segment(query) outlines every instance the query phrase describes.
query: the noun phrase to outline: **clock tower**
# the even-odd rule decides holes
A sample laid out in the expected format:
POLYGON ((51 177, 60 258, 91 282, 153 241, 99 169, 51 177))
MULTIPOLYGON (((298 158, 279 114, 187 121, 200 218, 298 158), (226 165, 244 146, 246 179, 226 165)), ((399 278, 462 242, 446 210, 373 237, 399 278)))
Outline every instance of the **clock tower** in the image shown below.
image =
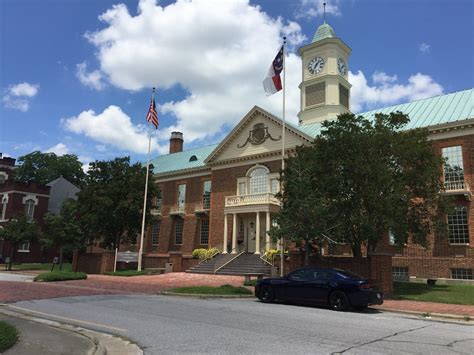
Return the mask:
POLYGON ((300 90, 300 111, 298 115, 300 125, 311 123, 320 122, 336 118, 339 114, 349 112, 350 92, 351 85, 348 81, 348 59, 352 51, 341 39, 337 38, 333 29, 329 24, 325 23, 319 27, 315 33, 311 43, 300 48, 299 53, 302 58, 302 81, 299 86, 300 90))

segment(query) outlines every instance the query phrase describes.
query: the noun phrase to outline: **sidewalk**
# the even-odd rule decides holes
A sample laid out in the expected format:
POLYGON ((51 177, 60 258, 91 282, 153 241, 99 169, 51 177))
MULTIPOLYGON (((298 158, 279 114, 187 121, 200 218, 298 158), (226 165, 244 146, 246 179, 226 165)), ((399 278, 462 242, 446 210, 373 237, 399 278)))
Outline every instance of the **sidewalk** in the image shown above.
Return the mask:
POLYGON ((397 311, 411 313, 430 314, 434 316, 444 316, 450 318, 461 318, 466 317, 474 318, 474 306, 470 305, 462 305, 427 302, 402 300, 384 300, 383 305, 373 307, 380 310, 397 311))
POLYGON ((0 320, 6 321, 17 328, 19 334, 19 338, 16 344, 5 352, 3 354, 7 355, 11 354, 22 355, 35 355, 40 354, 44 355, 63 354, 77 355, 88 354, 92 354, 96 347, 92 341, 84 336, 56 328, 43 325, 30 321, 0 314, 0 320))

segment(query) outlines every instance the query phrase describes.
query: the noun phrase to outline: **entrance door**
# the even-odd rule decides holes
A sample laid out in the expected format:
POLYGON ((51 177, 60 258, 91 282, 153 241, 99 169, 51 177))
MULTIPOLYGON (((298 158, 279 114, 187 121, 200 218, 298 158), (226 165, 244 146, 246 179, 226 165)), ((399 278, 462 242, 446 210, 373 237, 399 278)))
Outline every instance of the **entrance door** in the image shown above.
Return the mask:
POLYGON ((255 219, 250 217, 251 218, 247 218, 246 223, 246 252, 253 253, 256 251, 256 232, 255 219))

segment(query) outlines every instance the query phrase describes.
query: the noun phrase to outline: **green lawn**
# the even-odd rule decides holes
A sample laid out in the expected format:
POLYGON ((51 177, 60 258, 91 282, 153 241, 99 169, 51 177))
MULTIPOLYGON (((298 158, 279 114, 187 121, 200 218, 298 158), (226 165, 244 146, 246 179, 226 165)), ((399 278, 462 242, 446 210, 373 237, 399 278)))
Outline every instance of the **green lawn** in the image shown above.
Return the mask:
POLYGON ((49 272, 40 274, 35 277, 34 280, 35 281, 51 282, 56 281, 79 280, 77 279, 87 279, 87 274, 82 272, 76 272, 58 271, 54 270, 53 272, 49 272))
POLYGON ((104 273, 105 275, 116 276, 123 276, 127 277, 134 276, 144 275, 148 274, 146 270, 139 271, 135 270, 119 270, 121 271, 112 272, 108 272, 104 273))
MULTIPOLYGON (((15 262, 12 266, 12 270, 51 270, 52 264, 53 263, 31 263, 15 264, 15 262)), ((72 269, 71 263, 63 263, 63 271, 71 271, 72 269)), ((54 270, 58 270, 59 269, 59 265, 55 265, 54 270)), ((3 264, 3 268, 5 267, 3 264)))
POLYGON ((237 287, 230 285, 226 284, 218 287, 204 286, 182 287, 170 289, 167 291, 175 293, 191 294, 214 295, 251 295, 252 291, 248 290, 247 288, 241 287, 237 287))
POLYGON ((18 334, 16 328, 6 322, 2 321, 0 321, 0 353, 2 353, 11 347, 15 344, 18 338, 18 334))
POLYGON ((424 283, 394 282, 394 299, 434 302, 456 304, 474 305, 474 285, 453 284, 429 286, 424 283))

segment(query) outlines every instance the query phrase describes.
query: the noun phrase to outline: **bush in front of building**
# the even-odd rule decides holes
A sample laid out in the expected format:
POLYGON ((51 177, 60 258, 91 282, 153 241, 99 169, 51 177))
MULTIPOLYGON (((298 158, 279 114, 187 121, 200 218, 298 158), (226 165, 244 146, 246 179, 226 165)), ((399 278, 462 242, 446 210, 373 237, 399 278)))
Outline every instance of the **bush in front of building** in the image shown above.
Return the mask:
POLYGON ((220 249, 213 247, 215 248, 204 249, 206 248, 200 248, 193 250, 192 255, 192 257, 196 259, 200 259, 201 261, 208 260, 212 258, 216 255, 220 253, 220 249))
POLYGON ((34 281, 39 282, 48 282, 61 281, 74 280, 87 279, 87 274, 83 272, 75 272, 57 271, 54 271, 50 272, 44 273, 37 275, 34 279, 34 281))
POLYGON ((18 338, 18 333, 15 327, 6 322, 2 321, 0 321, 0 353, 2 353, 11 347, 15 344, 18 338))

